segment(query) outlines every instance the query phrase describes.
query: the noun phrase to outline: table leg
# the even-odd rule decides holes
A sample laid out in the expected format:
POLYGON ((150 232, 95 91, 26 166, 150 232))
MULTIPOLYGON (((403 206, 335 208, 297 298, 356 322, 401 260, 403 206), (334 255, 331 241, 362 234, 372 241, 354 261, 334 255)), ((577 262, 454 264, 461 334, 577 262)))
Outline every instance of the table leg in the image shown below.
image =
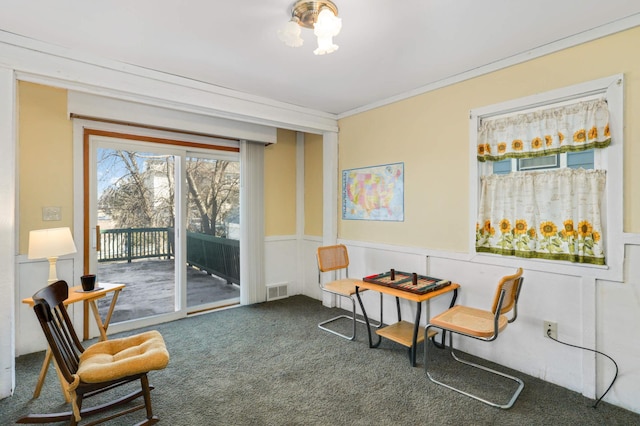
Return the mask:
POLYGON ((89 339, 89 324, 88 320, 89 316, 89 308, 88 301, 84 299, 83 304, 83 341, 89 339))
POLYGON ((41 369, 33 396, 34 399, 38 398, 41 392, 48 369, 50 362, 54 362, 54 368, 56 371, 63 393, 66 402, 70 402, 70 398, 65 385, 66 381, 62 375, 59 369, 52 358, 52 354, 51 349, 47 347, 44 360, 41 369))
POLYGON ((416 367, 417 342, 417 338, 420 327, 420 323, 419 325, 421 315, 422 303, 417 301, 417 308, 415 321, 414 326, 414 331, 413 335, 412 346, 410 350, 410 359, 412 367, 416 367))
MULTIPOLYGON (((84 301, 84 304, 90 306, 100 333, 100 340, 103 341, 107 340, 107 336, 106 333, 114 310, 120 290, 115 290, 109 308, 108 312, 103 323, 102 319, 101 319, 97 305, 97 299, 86 301, 84 301)), ((88 331, 87 312, 85 307, 85 333, 84 340, 88 339, 88 331)))
POLYGON ((107 340, 106 329, 101 319, 96 302, 97 301, 93 300, 89 302, 89 304, 93 312, 100 334, 100 341, 104 341, 107 340))
MULTIPOLYGON (((365 320, 365 324, 367 329, 369 345, 370 348, 375 348, 379 346, 381 342, 381 336, 378 335, 378 340, 374 345, 372 338, 370 324, 366 311, 362 302, 361 297, 359 291, 359 286, 356 286, 355 289, 357 298, 359 303, 365 320)), ((381 311, 382 309, 382 297, 381 299, 381 311)))
POLYGON ((71 402, 71 399, 68 390, 68 383, 65 379, 60 370, 57 364, 53 358, 53 360, 55 369, 61 386, 62 392, 66 402, 71 402))
POLYGON ((104 323, 104 328, 105 332, 107 331, 116 303, 118 297, 120 292, 120 290, 116 290, 113 295, 111 303, 106 317, 104 323))
POLYGON ((34 399, 39 397, 46 375, 48 371, 49 364, 51 360, 52 355, 51 351, 48 346, 47 348, 44 361, 42 365, 34 393, 33 396, 34 399))

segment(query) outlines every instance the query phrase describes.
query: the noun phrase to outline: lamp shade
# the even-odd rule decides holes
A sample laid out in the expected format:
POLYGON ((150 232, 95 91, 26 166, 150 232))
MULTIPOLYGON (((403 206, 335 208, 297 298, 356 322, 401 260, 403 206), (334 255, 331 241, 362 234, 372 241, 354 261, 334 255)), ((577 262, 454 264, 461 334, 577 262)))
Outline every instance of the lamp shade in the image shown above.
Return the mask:
POLYGON ((29 238, 28 259, 50 258, 61 256, 67 254, 75 253, 77 251, 69 227, 55 228, 30 231, 29 238))

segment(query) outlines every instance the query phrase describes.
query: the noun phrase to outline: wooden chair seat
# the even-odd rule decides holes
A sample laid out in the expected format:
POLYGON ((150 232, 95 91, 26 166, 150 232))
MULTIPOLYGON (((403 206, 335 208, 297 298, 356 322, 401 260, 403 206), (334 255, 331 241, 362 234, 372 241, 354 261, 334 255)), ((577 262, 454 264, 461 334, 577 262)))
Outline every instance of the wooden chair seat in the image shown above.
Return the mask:
POLYGON ((360 280, 348 278, 343 278, 325 284, 324 287, 325 290, 331 292, 345 296, 350 297, 355 294, 355 289, 356 283, 361 282, 360 280))
MULTIPOLYGON (((335 295, 350 300, 352 306, 351 315, 340 315, 318 323, 319 328, 336 335, 349 340, 355 340, 356 336, 356 322, 366 323, 363 320, 356 317, 356 307, 354 295, 356 294, 356 286, 361 280, 350 278, 348 273, 349 259, 348 252, 346 246, 342 244, 328 246, 322 246, 317 249, 318 281, 321 290, 335 295), (326 325, 342 319, 348 320, 352 322, 352 331, 351 335, 341 333, 326 326, 326 325), (324 283, 321 282, 321 273, 335 271, 344 275, 330 282, 324 283)), ((377 326, 379 328, 382 324, 382 303, 381 304, 380 320, 377 326)), ((382 292, 379 297, 382 302, 382 292)))
MULTIPOLYGON (((449 330, 458 333, 476 337, 485 338, 491 337, 495 333, 494 322, 495 316, 493 312, 465 306, 458 305, 432 318, 430 322, 433 326, 449 330)), ((498 332, 504 331, 508 323, 508 318, 504 315, 500 315, 498 319, 498 332)))

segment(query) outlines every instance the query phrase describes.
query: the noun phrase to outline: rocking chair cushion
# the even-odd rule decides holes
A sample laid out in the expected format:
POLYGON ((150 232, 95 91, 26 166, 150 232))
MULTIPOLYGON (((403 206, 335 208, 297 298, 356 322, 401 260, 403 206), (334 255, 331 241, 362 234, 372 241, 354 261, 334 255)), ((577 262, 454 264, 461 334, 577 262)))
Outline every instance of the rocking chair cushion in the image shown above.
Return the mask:
POLYGON ((82 382, 89 383, 96 383, 119 379, 125 377, 147 372, 151 370, 159 370, 165 368, 169 361, 169 355, 162 336, 158 331, 153 330, 132 336, 95 343, 83 352, 80 357, 80 363, 77 374, 82 382))

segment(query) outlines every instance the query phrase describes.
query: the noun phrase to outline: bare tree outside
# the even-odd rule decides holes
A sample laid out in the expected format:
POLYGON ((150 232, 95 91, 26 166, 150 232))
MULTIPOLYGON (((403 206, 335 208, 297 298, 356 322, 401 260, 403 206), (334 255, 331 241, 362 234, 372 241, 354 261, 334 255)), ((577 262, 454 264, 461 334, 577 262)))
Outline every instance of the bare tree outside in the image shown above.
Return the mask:
POLYGON ((239 176, 238 163, 220 160, 211 160, 200 158, 190 158, 187 164, 186 176, 188 188, 188 204, 190 220, 188 224, 188 231, 203 233, 229 239, 229 223, 238 223, 239 187, 239 176))
POLYGON ((97 224, 100 228, 100 250, 96 251, 99 275, 108 282, 126 283, 129 301, 139 298, 145 303, 131 303, 126 309, 121 306, 115 321, 134 319, 171 312, 176 309, 176 285, 186 285, 186 307, 197 309, 232 303, 239 298, 240 287, 239 250, 239 208, 240 162, 195 154, 183 158, 178 155, 99 147, 97 152, 97 224), (177 223, 177 188, 185 188, 186 217, 181 218, 182 224, 177 223), (176 229, 186 225, 180 244, 176 244, 176 229), (186 267, 186 281, 176 272, 186 267), (183 259, 184 264, 177 266, 176 259, 183 259), (181 258, 177 250, 185 250, 181 258))
MULTIPOLYGON (((102 176, 117 177, 114 181, 100 182, 101 192, 98 199, 98 208, 102 215, 110 220, 113 228, 175 227, 174 199, 175 195, 174 174, 175 161, 173 156, 166 156, 130 151, 107 149, 101 150, 98 162, 98 170, 110 170, 102 176), (114 174, 114 169, 120 172, 114 174)), ((199 158, 188 158, 186 172, 188 207, 188 231, 206 234, 224 238, 229 238, 229 224, 238 223, 239 183, 239 168, 237 162, 199 158)))
POLYGON ((101 181, 99 186, 102 190, 99 195, 98 208, 103 215, 111 220, 114 228, 141 227, 153 226, 152 194, 150 188, 144 184, 145 180, 144 164, 147 162, 141 156, 145 154, 126 151, 100 149, 101 156, 98 160, 99 179, 106 177, 116 180, 108 182, 101 181))

